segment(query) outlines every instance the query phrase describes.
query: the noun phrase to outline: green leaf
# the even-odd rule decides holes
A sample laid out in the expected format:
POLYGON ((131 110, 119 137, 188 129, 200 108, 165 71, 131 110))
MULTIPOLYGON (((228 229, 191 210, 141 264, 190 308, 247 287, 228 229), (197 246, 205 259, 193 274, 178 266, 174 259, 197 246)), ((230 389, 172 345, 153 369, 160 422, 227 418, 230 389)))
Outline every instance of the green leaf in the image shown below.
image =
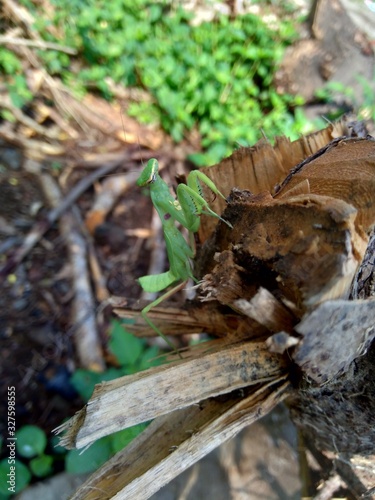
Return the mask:
POLYGON ((95 385, 99 383, 101 374, 92 371, 81 369, 75 371, 70 379, 70 381, 83 400, 88 401, 93 393, 95 385))
POLYGON ((23 490, 29 483, 31 479, 31 474, 28 468, 20 461, 9 458, 10 459, 5 459, 0 462, 0 495, 9 496, 19 492, 23 490))
POLYGON ((111 435, 111 445, 113 453, 116 453, 124 448, 135 438, 147 427, 148 423, 142 423, 120 431, 115 433, 111 435))
POLYGON ((66 448, 62 447, 59 443, 60 441, 60 437, 55 435, 56 436, 52 436, 50 440, 50 444, 53 449, 53 453, 57 455, 62 455, 66 453, 67 452, 66 448))
POLYGON ((3 109, 0 109, 0 115, 4 120, 9 122, 12 123, 16 123, 17 120, 16 119, 11 111, 3 109))
POLYGON ((144 348, 144 341, 127 332, 123 327, 120 322, 113 320, 110 334, 109 349, 116 357, 121 366, 134 365, 140 356, 144 348))
POLYGON ((70 450, 67 454, 65 460, 65 471, 72 474, 79 474, 91 472, 97 469, 112 456, 112 454, 110 438, 106 437, 94 442, 86 451, 78 450, 70 450))
POLYGON ((22 456, 26 458, 31 458, 35 456, 43 453, 47 444, 47 438, 45 432, 40 428, 36 426, 32 425, 26 425, 22 427, 16 433, 16 439, 17 437, 16 446, 17 452, 22 456))
POLYGON ((11 75, 21 70, 22 69, 22 65, 21 63, 14 53, 9 50, 2 47, 0 47, 0 67, 2 67, 6 73, 11 75))
POLYGON ((146 349, 142 354, 137 364, 138 371, 140 371, 163 364, 163 356, 160 356, 160 351, 157 346, 153 346, 146 349))
POLYGON ((52 472, 53 457, 49 455, 41 455, 37 457, 32 459, 29 464, 30 469, 35 476, 40 477, 44 477, 51 474, 52 472))

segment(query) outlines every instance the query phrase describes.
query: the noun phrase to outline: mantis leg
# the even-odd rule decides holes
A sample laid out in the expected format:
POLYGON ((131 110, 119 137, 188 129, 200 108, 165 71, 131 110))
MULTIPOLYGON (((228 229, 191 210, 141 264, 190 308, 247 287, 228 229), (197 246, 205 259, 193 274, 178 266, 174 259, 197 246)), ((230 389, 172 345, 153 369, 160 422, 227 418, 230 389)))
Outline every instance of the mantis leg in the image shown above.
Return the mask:
POLYGON ((186 221, 186 227, 192 232, 197 232, 199 228, 200 222, 199 217, 202 213, 207 214, 219 219, 230 227, 232 228, 232 225, 217 214, 212 210, 210 208, 207 201, 193 188, 184 184, 180 184, 177 189, 178 200, 185 215, 186 221))
POLYGON ((174 275, 171 271, 168 271, 163 273, 155 275, 141 277, 138 280, 144 291, 152 293, 155 293, 163 290, 176 282, 179 278, 174 275))
POLYGON ((207 176, 202 172, 198 170, 193 170, 189 175, 187 179, 187 185, 191 188, 196 192, 200 194, 203 199, 203 194, 201 186, 199 181, 204 182, 211 191, 217 195, 225 199, 225 197, 217 188, 213 181, 207 176))
MULTIPOLYGON (((146 306, 141 312, 142 317, 145 321, 156 333, 162 337, 167 344, 171 347, 173 351, 177 352, 175 346, 171 342, 153 322, 148 318, 147 313, 152 309, 171 296, 176 293, 180 290, 188 283, 184 281, 171 289, 146 306)), ((182 360, 182 356, 178 353, 179 356, 182 360)))

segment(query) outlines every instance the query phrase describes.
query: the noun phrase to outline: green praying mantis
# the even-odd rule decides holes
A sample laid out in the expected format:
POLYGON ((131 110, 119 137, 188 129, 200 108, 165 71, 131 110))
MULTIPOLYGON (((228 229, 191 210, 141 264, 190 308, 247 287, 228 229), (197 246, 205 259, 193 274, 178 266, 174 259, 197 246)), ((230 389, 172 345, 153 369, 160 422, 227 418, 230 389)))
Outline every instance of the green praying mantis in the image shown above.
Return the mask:
POLYGON ((224 195, 218 190, 213 182, 204 174, 197 170, 193 171, 188 175, 187 184, 179 184, 176 190, 176 199, 171 195, 168 185, 163 181, 158 172, 158 161, 150 158, 137 181, 138 186, 149 186, 152 203, 157 211, 161 221, 170 268, 167 272, 155 275, 139 277, 139 282, 144 291, 154 293, 162 291, 175 284, 175 286, 149 304, 141 311, 141 315, 147 324, 168 343, 171 348, 175 350, 174 346, 162 332, 147 316, 150 310, 155 307, 182 288, 190 278, 197 283, 197 279, 193 276, 191 259, 195 256, 193 234, 199 230, 200 224, 200 215, 205 214, 215 217, 232 227, 230 223, 224 220, 209 207, 208 202, 204 199, 201 182, 207 185, 213 193, 225 199, 224 195), (190 246, 176 225, 178 223, 189 231, 190 241, 190 246))

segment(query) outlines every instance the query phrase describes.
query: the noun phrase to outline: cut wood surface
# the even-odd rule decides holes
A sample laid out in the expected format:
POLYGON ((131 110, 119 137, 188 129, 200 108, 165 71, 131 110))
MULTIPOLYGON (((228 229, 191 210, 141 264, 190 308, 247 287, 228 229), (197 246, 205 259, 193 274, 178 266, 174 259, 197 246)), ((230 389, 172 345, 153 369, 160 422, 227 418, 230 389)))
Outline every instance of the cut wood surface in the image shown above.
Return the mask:
POLYGON ((349 138, 335 143, 323 154, 295 170, 276 194, 277 199, 290 197, 290 191, 295 188, 302 182, 308 182, 310 193, 326 196, 342 200, 355 207, 358 212, 356 221, 366 232, 370 231, 375 223, 375 140, 371 138, 349 138))
MULTIPOLYGON (((296 165, 315 153, 337 137, 346 135, 348 131, 345 121, 340 121, 321 131, 305 136, 298 140, 293 142, 285 137, 277 137, 274 147, 265 139, 258 142, 255 146, 238 149, 230 156, 219 163, 204 170, 205 174, 212 179, 224 195, 228 196, 233 188, 237 188, 241 190, 250 190, 254 195, 265 192, 274 193, 275 187, 282 182, 296 165)), ((216 221, 209 217, 202 217, 202 222, 199 234, 201 242, 205 240, 210 236, 216 225, 216 221)), ((217 197, 211 204, 213 210, 217 213, 222 213, 225 208, 225 201, 217 197)))

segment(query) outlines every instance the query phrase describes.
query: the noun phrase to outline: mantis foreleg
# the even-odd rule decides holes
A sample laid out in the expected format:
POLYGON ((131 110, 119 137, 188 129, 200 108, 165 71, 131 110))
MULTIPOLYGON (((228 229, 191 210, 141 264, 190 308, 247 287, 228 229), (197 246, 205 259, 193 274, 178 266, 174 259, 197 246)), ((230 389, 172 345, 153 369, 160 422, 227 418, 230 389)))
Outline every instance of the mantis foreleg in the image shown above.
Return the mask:
POLYGON ((188 230, 193 241, 192 235, 199 230, 201 213, 216 217, 232 228, 231 224, 223 219, 211 209, 203 196, 203 191, 200 183, 203 182, 214 194, 225 198, 215 185, 206 175, 199 171, 192 171, 187 178, 187 185, 181 183, 176 189, 177 199, 172 196, 167 185, 158 174, 158 163, 156 159, 150 159, 143 170, 137 182, 139 186, 149 186, 152 202, 159 215, 162 225, 170 268, 167 272, 156 275, 141 277, 139 281, 143 289, 148 292, 158 292, 180 281, 183 281, 149 304, 141 311, 141 315, 148 325, 174 349, 173 345, 147 316, 149 311, 182 288, 190 278, 197 282, 192 273, 191 260, 195 254, 192 243, 190 247, 176 226, 177 222, 188 230))
MULTIPOLYGON (((147 315, 149 311, 171 296, 176 293, 183 288, 187 281, 180 283, 165 293, 149 304, 141 311, 141 315, 144 320, 157 334, 161 336, 166 343, 175 351, 175 347, 172 343, 162 332, 151 320, 147 315)), ((180 358, 182 356, 179 354, 180 358)))

